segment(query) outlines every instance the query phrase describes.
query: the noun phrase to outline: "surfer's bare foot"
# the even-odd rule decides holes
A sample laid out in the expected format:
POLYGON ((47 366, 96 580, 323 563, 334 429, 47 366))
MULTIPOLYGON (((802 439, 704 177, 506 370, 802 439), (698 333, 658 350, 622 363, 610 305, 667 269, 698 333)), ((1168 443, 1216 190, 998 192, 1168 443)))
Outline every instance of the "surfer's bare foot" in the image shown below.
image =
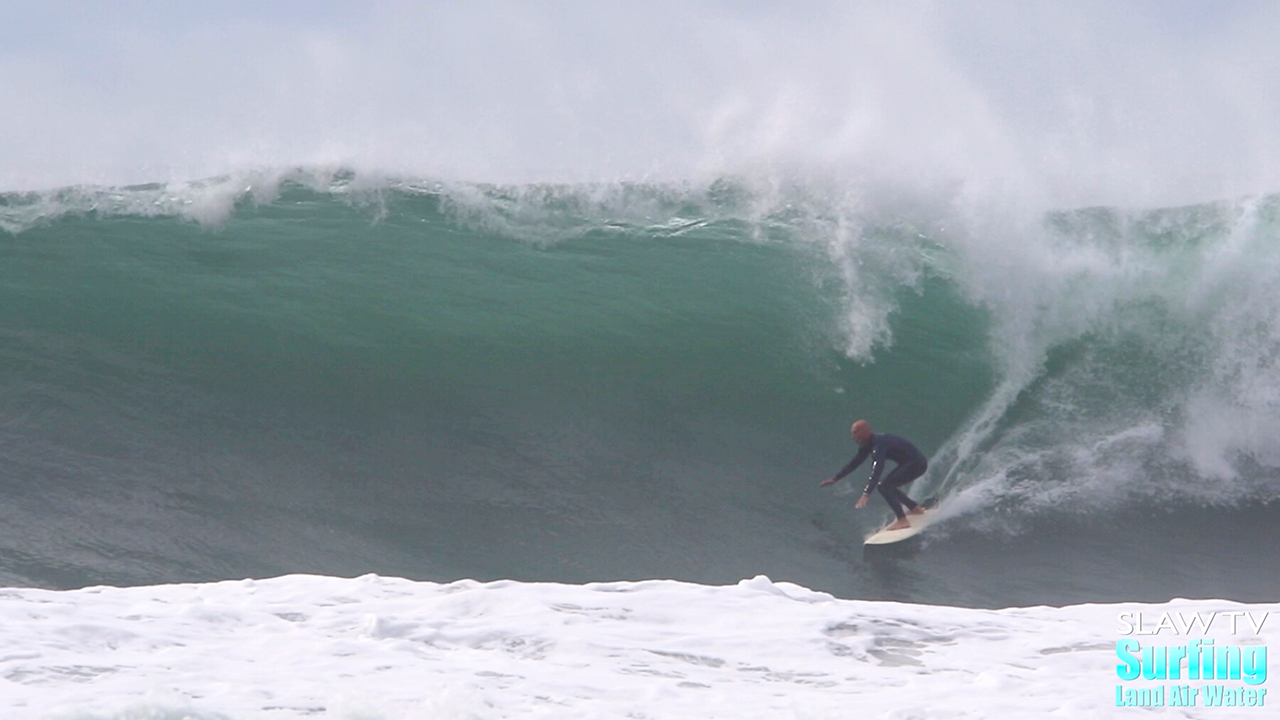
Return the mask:
POLYGON ((905 529, 910 527, 910 523, 904 518, 898 520, 892 524, 887 527, 886 530, 896 530, 905 529))
POLYGON ((917 506, 907 511, 907 515, 923 515, 926 509, 920 506, 917 506))

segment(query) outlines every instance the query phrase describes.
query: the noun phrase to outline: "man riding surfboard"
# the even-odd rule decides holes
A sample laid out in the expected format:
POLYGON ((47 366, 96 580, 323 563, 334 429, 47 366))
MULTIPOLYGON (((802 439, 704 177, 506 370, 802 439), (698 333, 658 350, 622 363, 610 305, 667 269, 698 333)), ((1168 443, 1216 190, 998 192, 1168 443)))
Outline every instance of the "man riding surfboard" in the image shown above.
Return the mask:
POLYGON ((856 503, 858 509, 866 507, 870 494, 878 488, 898 519, 885 530, 896 530, 910 527, 907 515, 923 515, 924 509, 910 498, 901 490, 902 486, 922 476, 928 468, 927 458, 912 443, 900 437, 885 433, 875 434, 867 420, 860 419, 851 426, 851 436, 860 447, 859 452, 836 475, 821 482, 822 487, 830 486, 855 470, 870 456, 873 461, 872 473, 862 495, 856 503), (881 476, 887 459, 895 462, 896 466, 882 481, 881 476))

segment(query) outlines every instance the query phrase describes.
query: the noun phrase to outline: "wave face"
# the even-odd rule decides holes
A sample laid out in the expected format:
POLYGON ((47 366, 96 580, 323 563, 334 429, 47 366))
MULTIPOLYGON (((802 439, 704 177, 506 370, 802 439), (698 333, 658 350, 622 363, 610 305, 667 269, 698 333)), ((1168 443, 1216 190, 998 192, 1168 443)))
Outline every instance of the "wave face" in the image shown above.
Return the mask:
POLYGON ((981 605, 1206 596, 1249 600, 1273 595, 1280 467, 1280 200, 1272 197, 1145 211, 1099 208, 1032 216, 973 211, 952 197, 901 196, 827 182, 485 186, 376 178, 320 170, 250 174, 185 185, 72 188, 0 199, 0 579, 8 583, 60 587, 188 581, 297 572, 578 581, 668 577, 721 584, 761 573, 850 596, 981 605), (834 495, 815 486, 853 453, 846 428, 857 416, 917 442, 933 460, 915 495, 942 493, 951 516, 910 560, 864 561, 858 538, 884 519, 882 502, 855 514, 850 500, 866 469, 834 495), (1151 569, 1174 558, 1178 571, 1151 569))

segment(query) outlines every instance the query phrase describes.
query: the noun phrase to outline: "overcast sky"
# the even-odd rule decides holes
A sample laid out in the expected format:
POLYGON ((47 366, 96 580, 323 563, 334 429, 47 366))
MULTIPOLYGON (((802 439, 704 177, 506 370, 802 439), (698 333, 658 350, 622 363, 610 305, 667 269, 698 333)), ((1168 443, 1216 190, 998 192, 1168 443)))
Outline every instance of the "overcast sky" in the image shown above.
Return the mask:
POLYGON ((193 179, 245 168, 321 164, 475 181, 694 179, 727 172, 810 168, 914 182, 1031 187, 1054 203, 1175 202, 1280 190, 1280 3, 1274 2, 715 2, 304 2, 0 2, 0 189, 34 189, 78 183, 112 184, 193 179))

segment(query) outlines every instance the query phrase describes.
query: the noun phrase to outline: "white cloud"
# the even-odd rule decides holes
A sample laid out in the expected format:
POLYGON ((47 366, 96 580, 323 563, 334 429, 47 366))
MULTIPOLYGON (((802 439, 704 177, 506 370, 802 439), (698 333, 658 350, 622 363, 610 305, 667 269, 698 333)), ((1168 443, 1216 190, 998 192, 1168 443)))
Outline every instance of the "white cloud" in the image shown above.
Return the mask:
POLYGON ((984 192, 1018 192, 1055 204, 1176 202, 1279 189, 1280 58, 1265 30, 1280 21, 1280 10, 1240 3, 1206 16, 1196 4, 1018 3, 766 3, 490 3, 382 3, 358 11, 334 4, 227 4, 158 11, 140 3, 109 6, 56 4, 21 14, 5 33, 0 59, 0 188, 23 189, 83 182, 120 183, 200 177, 244 167, 336 163, 420 175, 497 181, 683 177, 766 165, 813 166, 908 184, 961 181, 984 192))

